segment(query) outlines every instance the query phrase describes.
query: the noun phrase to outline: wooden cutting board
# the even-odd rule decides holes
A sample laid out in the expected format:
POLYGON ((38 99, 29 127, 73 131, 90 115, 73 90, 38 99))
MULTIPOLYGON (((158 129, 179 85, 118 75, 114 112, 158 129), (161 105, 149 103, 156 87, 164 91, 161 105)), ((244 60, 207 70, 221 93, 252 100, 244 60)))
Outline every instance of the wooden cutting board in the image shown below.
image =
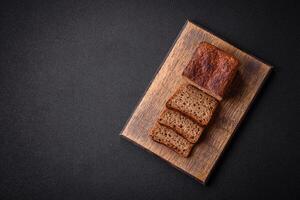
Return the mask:
POLYGON ((122 131, 121 136, 129 140, 143 148, 165 160, 178 169, 190 175, 203 183, 206 182, 211 172, 240 123, 250 106, 269 73, 272 67, 264 63, 233 46, 196 25, 187 21, 165 59, 156 74, 149 87, 122 131), (182 157, 168 148, 160 144, 153 141, 148 135, 149 131, 156 121, 160 113, 164 108, 166 102, 179 86, 186 81, 181 76, 183 70, 188 63, 197 46, 202 41, 206 41, 235 56, 241 63, 238 73, 233 83, 230 91, 227 97, 222 100, 214 119, 206 129, 199 142, 193 149, 192 154, 187 158, 182 157))

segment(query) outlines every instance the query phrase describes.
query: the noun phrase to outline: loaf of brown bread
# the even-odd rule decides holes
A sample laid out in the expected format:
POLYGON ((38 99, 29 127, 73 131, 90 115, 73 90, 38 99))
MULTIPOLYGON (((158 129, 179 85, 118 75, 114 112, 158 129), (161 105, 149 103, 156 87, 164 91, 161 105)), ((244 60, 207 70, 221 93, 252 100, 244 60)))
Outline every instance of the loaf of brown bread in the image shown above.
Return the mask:
POLYGON ((220 101, 223 97, 233 79, 237 72, 238 66, 238 60, 232 56, 228 54, 214 46, 206 42, 202 42, 198 47, 194 53, 192 58, 184 70, 182 75, 194 82, 197 85, 205 92, 209 94, 214 97, 220 101))
POLYGON ((190 153, 193 146, 193 144, 189 142, 184 138, 171 129, 165 126, 156 123, 154 127, 151 131, 150 135, 154 141, 161 143, 172 149, 179 154, 187 158, 190 153))
POLYGON ((212 117, 213 114, 218 104, 218 101, 214 98, 208 95, 192 85, 184 85, 179 88, 171 98, 167 101, 166 106, 171 109, 174 109, 183 113, 193 119, 197 122, 202 126, 206 126, 212 117))
POLYGON ((158 121, 159 123, 168 127, 174 130, 179 134, 181 135, 190 142, 195 144, 198 140, 204 129, 203 127, 202 127, 198 124, 185 115, 177 111, 169 109, 166 108, 162 113, 159 118, 158 121))

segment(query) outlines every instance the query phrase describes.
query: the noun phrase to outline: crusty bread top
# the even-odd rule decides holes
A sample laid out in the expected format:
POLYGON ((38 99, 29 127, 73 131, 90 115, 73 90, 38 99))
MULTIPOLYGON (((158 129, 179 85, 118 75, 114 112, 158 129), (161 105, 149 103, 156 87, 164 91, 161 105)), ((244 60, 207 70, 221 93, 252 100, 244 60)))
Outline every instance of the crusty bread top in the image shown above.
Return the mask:
POLYGON ((189 142, 184 138, 171 129, 165 126, 156 123, 154 127, 152 129, 150 133, 150 135, 154 141, 161 143, 172 149, 181 155, 187 158, 190 153, 193 146, 193 144, 189 142))
POLYGON ((177 111, 169 109, 166 108, 162 113, 159 118, 158 121, 159 123, 169 127, 170 128, 174 130, 179 134, 181 135, 190 142, 195 144, 198 140, 204 129, 203 127, 202 127, 198 124, 185 115, 177 111))
POLYGON ((221 100, 233 79, 237 71, 239 63, 237 59, 214 46, 210 44, 202 41, 195 51, 192 58, 184 70, 182 75, 193 81, 202 89, 219 100, 221 100))
POLYGON ((212 117, 213 114, 218 104, 218 101, 214 98, 208 95, 192 85, 184 85, 179 88, 171 98, 167 101, 166 106, 169 108, 177 110, 185 114, 196 121, 202 126, 206 126, 212 117))

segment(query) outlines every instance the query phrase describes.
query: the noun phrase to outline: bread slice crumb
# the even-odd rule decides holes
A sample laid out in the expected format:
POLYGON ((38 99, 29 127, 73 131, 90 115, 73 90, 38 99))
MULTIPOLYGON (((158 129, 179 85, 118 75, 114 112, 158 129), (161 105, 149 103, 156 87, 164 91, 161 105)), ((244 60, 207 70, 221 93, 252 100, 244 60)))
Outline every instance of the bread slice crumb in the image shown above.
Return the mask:
POLYGON ((171 98, 167 101, 166 106, 171 109, 174 109, 183 113, 193 119, 197 122, 202 126, 206 126, 209 122, 216 108, 217 108, 218 102, 216 99, 203 92, 194 86, 189 84, 188 85, 184 85, 179 88, 171 98))

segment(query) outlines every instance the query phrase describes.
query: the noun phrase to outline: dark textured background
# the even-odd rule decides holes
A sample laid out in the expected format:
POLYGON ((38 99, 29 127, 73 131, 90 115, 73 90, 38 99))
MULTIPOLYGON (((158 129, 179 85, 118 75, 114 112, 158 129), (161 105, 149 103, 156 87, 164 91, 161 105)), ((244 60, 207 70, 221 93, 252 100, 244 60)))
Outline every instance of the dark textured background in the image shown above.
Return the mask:
POLYGON ((235 1, 237 2, 207 0, 191 2, 183 1, 20 1, 1 1, 0 8, 0 199, 261 199, 299 199, 299 140, 299 92, 299 6, 294 2, 235 1), (207 186, 203 186, 191 178, 171 167, 166 163, 119 137, 121 130, 187 18, 192 20, 240 48, 264 60, 274 66, 274 70, 213 174, 207 186))

